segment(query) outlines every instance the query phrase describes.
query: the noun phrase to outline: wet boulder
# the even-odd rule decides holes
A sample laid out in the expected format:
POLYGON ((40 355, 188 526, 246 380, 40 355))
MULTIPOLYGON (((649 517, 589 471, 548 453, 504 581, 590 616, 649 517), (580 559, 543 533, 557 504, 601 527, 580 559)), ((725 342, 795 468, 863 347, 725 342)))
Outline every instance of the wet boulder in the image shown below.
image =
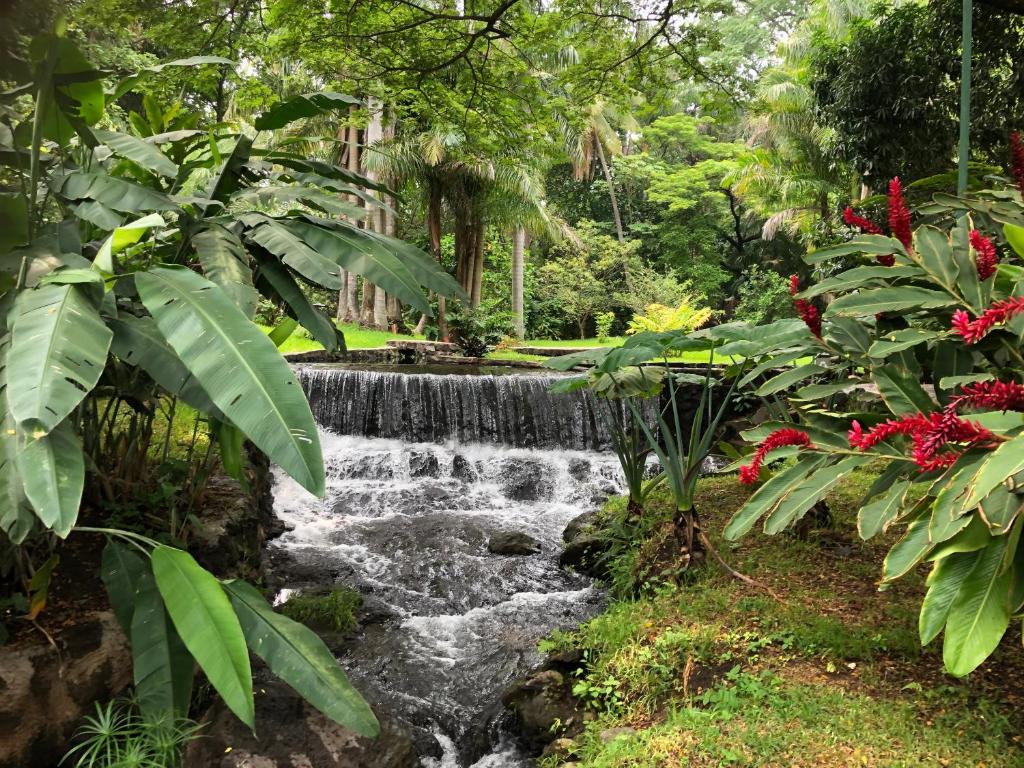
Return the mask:
POLYGON ((544 669, 513 683, 503 694, 502 702, 513 714, 519 735, 524 747, 535 755, 541 754, 547 745, 559 738, 580 732, 583 720, 571 692, 571 679, 554 669, 544 669))
POLYGON ((590 534, 580 534, 571 541, 567 543, 559 559, 559 564, 563 567, 570 568, 598 579, 607 577, 607 566, 602 560, 602 556, 609 550, 610 540, 590 534))
POLYGON ((452 464, 452 476, 457 479, 467 482, 473 482, 476 478, 477 474, 476 470, 471 461, 461 454, 457 454, 453 457, 452 464))
POLYGON ((528 459, 510 458, 504 461, 501 466, 501 483, 503 495, 513 500, 520 501, 535 501, 550 498, 553 490, 553 484, 548 472, 540 462, 528 459))
POLYGON ((540 543, 532 537, 522 532, 507 531, 493 533, 488 542, 488 549, 492 554, 507 555, 532 555, 541 551, 540 543))
POLYGON ((409 469, 411 477, 437 477, 439 474, 439 463, 436 455, 430 452, 422 451, 412 451, 409 456, 409 469))
POLYGON ((183 763, 186 768, 292 768, 296 766, 315 766, 319 768, 418 768, 419 756, 409 733, 403 728, 381 717, 381 734, 375 739, 362 737, 334 722, 305 702, 284 683, 267 679, 255 688, 257 737, 220 702, 214 705, 204 720, 207 724, 202 737, 190 744, 183 763))

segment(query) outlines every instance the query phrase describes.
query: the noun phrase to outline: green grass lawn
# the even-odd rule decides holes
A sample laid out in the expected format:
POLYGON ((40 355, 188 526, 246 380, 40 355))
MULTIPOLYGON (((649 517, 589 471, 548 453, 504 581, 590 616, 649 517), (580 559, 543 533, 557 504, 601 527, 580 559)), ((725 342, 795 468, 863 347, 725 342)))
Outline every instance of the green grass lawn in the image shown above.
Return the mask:
MULTIPOLYGON (((575 680, 578 695, 588 700, 592 719, 561 755, 545 757, 539 765, 548 768, 570 761, 578 768, 632 768, 750 766, 799 768, 983 766, 1005 768, 1024 765, 1019 734, 1024 718, 1019 684, 1024 670, 1018 627, 1011 628, 996 655, 965 680, 943 673, 940 640, 922 650, 917 638, 917 618, 926 568, 880 593, 877 586, 882 558, 898 534, 896 530, 868 543, 857 538, 854 520, 859 500, 874 476, 864 472, 847 479, 828 500, 835 520, 831 526, 810 531, 804 539, 789 533, 770 538, 757 531, 733 545, 718 536, 729 516, 751 492, 732 477, 703 479, 697 501, 704 527, 731 566, 770 588, 775 594, 735 579, 713 563, 687 575, 682 584, 657 583, 666 572, 662 544, 672 509, 668 496, 657 491, 648 509, 649 523, 634 549, 616 558, 613 568, 618 583, 639 577, 646 586, 639 596, 620 594, 603 614, 574 631, 555 634, 541 645, 544 650, 583 649, 587 664, 575 680), (628 728, 615 738, 607 736, 611 728, 628 728)), ((602 513, 607 521, 625 519, 625 501, 615 498, 602 513)))
MULTIPOLYGON (((353 349, 373 348, 385 346, 386 342, 391 339, 422 339, 424 336, 396 334, 391 332, 365 328, 356 324, 346 323, 339 323, 338 327, 344 334, 347 347, 353 349)), ((298 327, 295 332, 281 345, 280 349, 283 354, 320 350, 324 347, 314 340, 306 336, 298 327)), ((268 333, 272 330, 269 326, 260 325, 261 329, 268 333)))

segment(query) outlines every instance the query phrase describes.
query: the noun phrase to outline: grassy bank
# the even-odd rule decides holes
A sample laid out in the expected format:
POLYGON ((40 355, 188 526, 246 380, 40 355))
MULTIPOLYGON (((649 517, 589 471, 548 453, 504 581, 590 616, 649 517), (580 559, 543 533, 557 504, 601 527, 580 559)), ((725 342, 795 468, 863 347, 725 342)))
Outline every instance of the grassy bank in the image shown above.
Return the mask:
MULTIPOLYGON (((880 593, 876 586, 881 560, 892 539, 861 543, 852 524, 857 503, 870 477, 860 474, 846 483, 829 499, 834 525, 809 532, 806 538, 754 534, 732 547, 713 536, 727 562, 776 593, 741 582, 711 563, 680 586, 659 585, 658 542, 671 511, 667 497, 654 497, 651 521, 635 545, 623 547, 612 566, 618 596, 606 613, 571 633, 557 633, 544 645, 548 649, 583 648, 587 665, 574 687, 596 715, 566 754, 543 758, 544 768, 571 761, 581 768, 756 766, 1020 766, 1021 681, 1024 676, 1019 631, 1012 629, 995 657, 964 681, 943 674, 939 642, 921 650, 917 636, 917 610, 922 593, 923 572, 880 593), (625 596, 631 582, 647 583, 638 597, 625 596)), ((698 503, 708 532, 715 535, 748 493, 732 477, 702 480, 698 503)), ((623 520, 623 500, 613 500, 602 513, 608 523, 623 520)))
MULTIPOLYGON (((385 346, 386 342, 391 339, 420 339, 424 337, 415 335, 406 335, 365 328, 353 323, 339 323, 338 327, 344 334, 347 347, 351 349, 361 349, 385 346)), ((306 335, 301 329, 297 329, 280 347, 282 353, 286 354, 319 350, 323 349, 322 345, 306 335)), ((261 329, 268 333, 272 330, 269 326, 260 325, 261 329)))

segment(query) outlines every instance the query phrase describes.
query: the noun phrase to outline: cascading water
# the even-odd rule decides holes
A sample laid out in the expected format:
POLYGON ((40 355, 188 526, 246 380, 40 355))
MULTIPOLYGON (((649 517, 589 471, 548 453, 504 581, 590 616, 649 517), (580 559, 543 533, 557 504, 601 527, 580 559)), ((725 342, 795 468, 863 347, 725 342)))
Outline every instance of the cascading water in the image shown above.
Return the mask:
POLYGON ((595 400, 585 390, 567 394, 553 394, 548 389, 560 376, 550 372, 501 373, 501 369, 483 367, 456 376, 443 367, 411 366, 367 366, 345 369, 335 365, 298 365, 295 371, 309 398, 312 411, 319 424, 341 434, 394 438, 414 442, 454 440, 464 443, 491 443, 530 448, 553 448, 596 449, 607 447, 609 435, 595 400))
MULTIPOLYGON (((537 663, 536 642, 554 628, 573 626, 598 612, 602 594, 585 578, 558 568, 562 531, 570 520, 622 488, 614 455, 575 449, 595 438, 595 432, 567 432, 573 447, 554 450, 514 447, 524 441, 513 431, 525 413, 544 414, 560 423, 590 404, 570 399, 563 406, 546 394, 549 377, 514 373, 506 383, 493 376, 370 375, 361 371, 304 367, 299 374, 325 430, 321 435, 327 472, 326 499, 317 500, 280 472, 274 492, 277 515, 293 529, 273 543, 272 560, 286 561, 286 587, 299 589, 338 582, 357 589, 386 621, 368 625, 342 658, 354 682, 375 705, 410 728, 444 755, 424 760, 423 766, 509 768, 531 764, 503 733, 500 695, 509 682, 537 663), (442 401, 457 437, 504 436, 513 446, 479 442, 423 442, 442 436, 428 424, 442 401), (488 541, 500 532, 527 533, 541 550, 533 555, 502 555, 489 552, 488 541), (333 433, 334 426, 354 431, 359 423, 374 435, 381 424, 419 441, 333 433), (406 427, 382 414, 398 400, 411 423, 406 427), (489 410, 486 426, 471 422, 489 410), (357 397, 381 398, 371 403, 350 402, 357 397), (543 409, 530 409, 535 396, 544 403, 543 409)), ((537 422, 538 433, 553 441, 558 433, 537 422)))

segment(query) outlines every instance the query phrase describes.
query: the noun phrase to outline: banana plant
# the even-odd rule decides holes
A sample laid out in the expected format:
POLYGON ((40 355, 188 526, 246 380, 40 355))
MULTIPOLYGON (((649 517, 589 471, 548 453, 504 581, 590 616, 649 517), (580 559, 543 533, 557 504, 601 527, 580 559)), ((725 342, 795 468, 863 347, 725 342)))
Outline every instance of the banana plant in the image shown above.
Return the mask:
POLYGON ((162 68, 231 63, 211 56, 179 60, 119 78, 91 66, 72 41, 57 35, 43 35, 30 46, 29 80, 0 95, 0 397, 4 404, 0 444, 0 532, 17 546, 34 533, 65 538, 75 532, 108 535, 103 574, 119 619, 132 641, 136 688, 146 708, 180 714, 187 710, 195 662, 240 719, 253 726, 252 684, 246 645, 315 706, 360 733, 375 734, 377 722, 329 653, 311 633, 274 612, 251 585, 216 580, 186 553, 139 534, 77 522, 85 490, 106 483, 104 453, 124 445, 93 439, 95 430, 117 433, 119 408, 126 403, 133 419, 167 401, 186 403, 207 421, 226 468, 240 472, 242 438, 246 438, 311 493, 324 495, 324 470, 317 429, 302 389, 271 338, 252 322, 259 297, 275 301, 329 350, 345 348, 342 334, 307 298, 305 286, 340 289, 343 270, 365 276, 404 302, 429 314, 426 290, 457 297, 461 289, 429 256, 398 240, 361 229, 338 215, 363 215, 343 195, 357 195, 367 206, 382 205, 374 193, 391 191, 342 167, 301 156, 275 144, 274 131, 316 113, 347 108, 357 100, 340 93, 315 93, 283 101, 256 118, 253 134, 223 123, 204 127, 200 118, 143 98, 145 116, 132 113, 126 125, 116 124, 107 107, 162 68))

